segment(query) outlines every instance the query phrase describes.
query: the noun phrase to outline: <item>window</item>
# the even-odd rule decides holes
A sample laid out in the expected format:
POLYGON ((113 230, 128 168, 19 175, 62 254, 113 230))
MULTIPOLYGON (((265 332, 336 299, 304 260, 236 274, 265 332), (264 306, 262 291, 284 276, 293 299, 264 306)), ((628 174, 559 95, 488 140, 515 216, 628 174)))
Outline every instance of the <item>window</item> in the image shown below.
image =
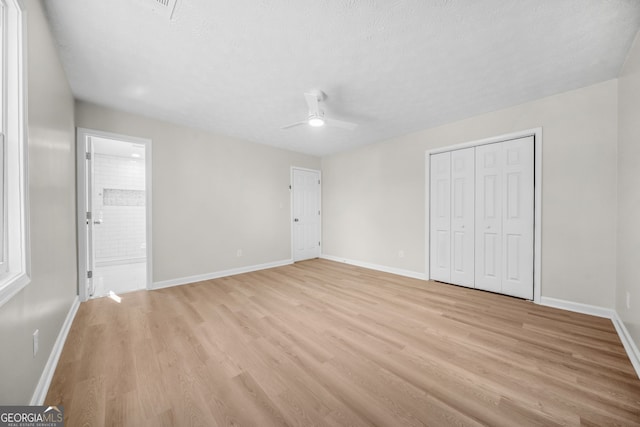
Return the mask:
POLYGON ((0 110, 0 237, 1 241, 0 248, 0 275, 6 273, 7 269, 6 256, 5 258, 7 241, 6 230, 6 223, 5 182, 6 184, 5 173, 6 168, 5 161, 5 144, 4 139, 6 118, 5 120, 6 101, 5 99, 6 87, 5 68, 6 58, 5 35, 6 21, 5 23, 6 8, 3 0, 0 0, 0 71, 1 75, 0 82, 0 91, 1 95, 0 110))
POLYGON ((27 164, 26 153, 26 100, 24 58, 24 11, 22 0, 0 0, 0 240, 0 307, 14 295, 29 283, 28 216, 26 169, 27 164))

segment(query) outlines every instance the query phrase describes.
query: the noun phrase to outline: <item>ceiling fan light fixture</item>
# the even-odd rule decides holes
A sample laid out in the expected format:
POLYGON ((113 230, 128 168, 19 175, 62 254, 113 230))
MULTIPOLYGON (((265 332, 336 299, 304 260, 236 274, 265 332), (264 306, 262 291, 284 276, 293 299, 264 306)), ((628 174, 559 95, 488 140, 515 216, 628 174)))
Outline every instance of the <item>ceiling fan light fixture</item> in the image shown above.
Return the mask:
POLYGON ((324 126, 325 122, 323 118, 318 116, 313 116, 309 118, 308 123, 310 126, 315 127, 319 127, 324 126))
POLYGON ((282 127, 282 129, 288 129, 293 127, 307 125, 313 127, 321 127, 325 126, 343 128, 343 129, 352 130, 356 128, 357 124, 334 119, 334 118, 325 119, 324 112, 319 106, 320 102, 326 99, 326 95, 321 91, 317 90, 314 90, 304 93, 304 95, 308 108, 308 114, 305 120, 293 123, 282 127))

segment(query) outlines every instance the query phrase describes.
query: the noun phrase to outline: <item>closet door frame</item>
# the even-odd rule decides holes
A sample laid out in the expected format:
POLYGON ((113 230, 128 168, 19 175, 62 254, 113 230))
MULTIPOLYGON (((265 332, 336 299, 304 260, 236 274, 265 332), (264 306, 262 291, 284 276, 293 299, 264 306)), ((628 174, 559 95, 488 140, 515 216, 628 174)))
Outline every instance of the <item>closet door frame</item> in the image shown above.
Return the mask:
POLYGON ((534 285, 534 303, 540 303, 541 295, 541 274, 542 266, 541 262, 542 232, 542 128, 540 127, 469 142, 427 150, 425 154, 425 236, 425 276, 431 280, 430 267, 430 176, 430 155, 459 149, 475 147, 483 145, 501 142, 530 136, 534 136, 534 260, 534 275, 533 279, 534 285))

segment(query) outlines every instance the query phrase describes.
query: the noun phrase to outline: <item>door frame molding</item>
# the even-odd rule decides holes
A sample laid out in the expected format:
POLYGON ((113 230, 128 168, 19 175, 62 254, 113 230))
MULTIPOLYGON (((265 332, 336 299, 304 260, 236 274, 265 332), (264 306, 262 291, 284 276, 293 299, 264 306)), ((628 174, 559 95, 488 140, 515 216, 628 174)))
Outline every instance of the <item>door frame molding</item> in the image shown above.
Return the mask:
POLYGON ((146 220, 146 289, 151 289, 153 281, 152 239, 152 139, 143 138, 79 127, 76 130, 76 167, 77 218, 78 252, 77 256, 78 266, 78 294, 80 301, 87 301, 87 270, 86 255, 87 249, 86 240, 87 236, 86 227, 86 186, 85 175, 87 171, 86 164, 85 147, 84 143, 88 137, 98 137, 145 145, 145 186, 146 220))
POLYGON ((534 136, 534 299, 534 303, 540 303, 541 297, 541 278, 542 264, 541 260, 542 246, 542 148, 543 144, 542 127, 530 129, 496 136, 478 140, 431 149, 425 152, 425 275, 427 280, 431 280, 430 270, 430 155, 459 149, 468 148, 531 136, 534 136))
POLYGON ((293 175, 295 170, 314 172, 318 173, 320 184, 319 197, 318 204, 320 212, 320 219, 319 217, 320 225, 319 236, 320 240, 319 251, 319 257, 323 254, 322 247, 323 242, 322 235, 322 216, 323 212, 322 205, 322 174, 321 170, 307 168, 295 166, 290 166, 290 188, 289 186, 290 193, 290 245, 291 261, 296 262, 294 255, 294 203, 293 196, 294 192, 293 190, 294 182, 293 175))

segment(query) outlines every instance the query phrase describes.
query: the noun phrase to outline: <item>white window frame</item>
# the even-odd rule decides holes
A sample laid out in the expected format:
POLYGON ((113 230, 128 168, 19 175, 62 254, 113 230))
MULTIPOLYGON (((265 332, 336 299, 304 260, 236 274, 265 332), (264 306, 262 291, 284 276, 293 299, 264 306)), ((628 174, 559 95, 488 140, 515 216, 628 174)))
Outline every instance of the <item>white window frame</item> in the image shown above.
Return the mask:
POLYGON ((7 86, 5 77, 6 51, 5 40, 6 42, 6 5, 4 0, 0 0, 0 278, 8 269, 5 255, 7 252, 7 238, 6 234, 7 226, 6 220, 7 216, 6 208, 7 206, 5 197, 6 191, 5 135, 4 136, 6 119, 5 112, 7 109, 7 104, 5 95, 7 86))
POLYGON ((2 208, 2 223, 0 232, 2 249, 0 259, 0 306, 2 306, 30 282, 29 217, 28 209, 27 130, 26 116, 27 108, 26 65, 26 10, 23 0, 0 0, 0 18, 2 22, 0 34, 0 68, 1 72, 0 87, 0 132, 3 138, 0 172, 2 184, 1 198, 2 208))

